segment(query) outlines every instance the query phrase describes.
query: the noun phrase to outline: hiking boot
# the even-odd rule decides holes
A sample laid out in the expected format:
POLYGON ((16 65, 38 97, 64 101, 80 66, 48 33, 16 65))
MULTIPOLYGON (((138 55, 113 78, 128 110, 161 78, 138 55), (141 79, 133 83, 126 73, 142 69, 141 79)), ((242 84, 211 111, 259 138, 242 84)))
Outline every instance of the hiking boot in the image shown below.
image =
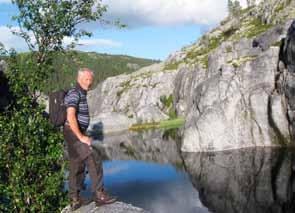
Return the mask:
POLYGON ((117 201, 117 198, 113 197, 112 197, 106 193, 104 189, 102 190, 100 190, 96 192, 95 198, 94 200, 96 204, 96 206, 99 206, 113 203, 117 201))
POLYGON ((73 198, 71 200, 71 205, 70 203, 71 209, 71 211, 74 211, 81 207, 82 205, 81 199, 78 197, 73 198))

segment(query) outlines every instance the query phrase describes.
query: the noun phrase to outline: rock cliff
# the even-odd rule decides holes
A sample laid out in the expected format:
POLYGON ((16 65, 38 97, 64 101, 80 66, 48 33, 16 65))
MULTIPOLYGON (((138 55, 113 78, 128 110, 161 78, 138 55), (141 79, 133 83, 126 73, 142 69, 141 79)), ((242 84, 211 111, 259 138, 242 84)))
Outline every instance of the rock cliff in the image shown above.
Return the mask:
POLYGON ((149 122, 163 120, 169 118, 169 110, 172 106, 172 101, 170 106, 162 102, 161 101, 161 97, 168 97, 173 94, 174 86, 174 81, 177 71, 165 70, 163 62, 147 67, 143 68, 138 71, 128 75, 121 75, 109 78, 92 91, 89 93, 89 103, 90 113, 93 118, 93 124, 100 121, 103 123, 105 131, 127 129, 132 123, 149 122))
POLYGON ((106 129, 125 129, 133 123, 155 121, 167 119, 173 110, 179 115, 186 118, 185 126, 180 132, 182 139, 181 150, 186 152, 215 151, 255 146, 294 146, 293 122, 294 118, 291 103, 293 92, 292 76, 287 68, 287 64, 281 62, 282 43, 295 15, 295 2, 287 0, 273 0, 269 1, 261 1, 258 5, 241 10, 239 16, 226 18, 215 28, 201 37, 197 42, 170 55, 164 62, 147 67, 129 75, 122 75, 107 79, 90 93, 90 108, 94 123, 101 121, 106 129), (168 100, 173 103, 173 107, 169 106, 168 100))

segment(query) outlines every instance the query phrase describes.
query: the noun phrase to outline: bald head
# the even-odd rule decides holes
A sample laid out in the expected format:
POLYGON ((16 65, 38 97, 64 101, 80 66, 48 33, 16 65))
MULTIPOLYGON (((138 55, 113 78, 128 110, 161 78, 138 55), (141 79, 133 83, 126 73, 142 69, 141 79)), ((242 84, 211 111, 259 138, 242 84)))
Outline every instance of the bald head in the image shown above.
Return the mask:
POLYGON ((93 81, 93 77, 94 77, 93 71, 88 68, 82 68, 78 70, 77 79, 77 81, 82 88, 83 89, 87 91, 89 90, 93 81))

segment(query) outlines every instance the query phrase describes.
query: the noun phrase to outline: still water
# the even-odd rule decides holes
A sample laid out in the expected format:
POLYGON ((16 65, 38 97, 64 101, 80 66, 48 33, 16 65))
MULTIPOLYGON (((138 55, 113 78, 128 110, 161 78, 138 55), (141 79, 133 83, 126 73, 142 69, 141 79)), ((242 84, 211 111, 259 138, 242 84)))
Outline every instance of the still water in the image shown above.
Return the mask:
MULTIPOLYGON (((129 133, 105 138, 97 144, 105 158, 112 159, 104 162, 104 182, 107 189, 111 194, 117 196, 120 200, 142 208, 154 213, 197 213, 212 212, 229 213, 233 212, 242 213, 254 212, 287 213, 295 212, 295 152, 291 149, 267 148, 252 148, 211 153, 179 153, 179 142, 160 130, 146 133, 129 133)), ((89 196, 90 184, 88 175, 86 179, 87 188, 83 195, 89 196)))
MULTIPOLYGON (((187 174, 177 169, 170 165, 164 165, 139 161, 110 161, 104 163, 104 182, 107 189, 111 194, 117 196, 119 200, 142 208, 151 212, 160 213, 174 213, 185 212, 189 213, 198 212, 204 213, 208 211, 199 200, 197 190, 192 185, 187 174)), ((90 181, 87 177, 86 183, 89 187, 90 181)))

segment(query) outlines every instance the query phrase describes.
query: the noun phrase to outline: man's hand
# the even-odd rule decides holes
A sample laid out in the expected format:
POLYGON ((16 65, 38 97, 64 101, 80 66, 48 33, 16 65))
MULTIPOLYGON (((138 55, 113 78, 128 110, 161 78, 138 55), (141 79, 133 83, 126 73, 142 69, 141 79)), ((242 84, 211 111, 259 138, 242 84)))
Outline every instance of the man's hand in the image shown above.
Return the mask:
POLYGON ((67 119, 69 123, 70 127, 73 132, 78 138, 81 142, 86 144, 90 146, 91 146, 92 140, 93 139, 81 133, 80 129, 79 128, 77 119, 76 114, 76 109, 73 107, 68 107, 67 110, 67 119))
POLYGON ((90 146, 91 146, 92 140, 92 138, 84 135, 80 137, 79 140, 84 143, 90 146))

